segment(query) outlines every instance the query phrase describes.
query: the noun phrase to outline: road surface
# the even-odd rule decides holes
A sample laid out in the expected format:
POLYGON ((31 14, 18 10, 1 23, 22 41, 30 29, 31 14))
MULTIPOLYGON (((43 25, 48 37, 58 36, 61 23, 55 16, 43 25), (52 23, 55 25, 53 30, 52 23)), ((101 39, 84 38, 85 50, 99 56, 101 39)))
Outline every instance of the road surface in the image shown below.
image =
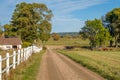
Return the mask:
POLYGON ((70 59, 63 55, 53 51, 52 49, 48 49, 46 53, 44 55, 42 59, 42 64, 41 62, 40 70, 37 77, 37 80, 104 80, 104 78, 102 78, 102 77, 87 69, 76 63, 70 59))

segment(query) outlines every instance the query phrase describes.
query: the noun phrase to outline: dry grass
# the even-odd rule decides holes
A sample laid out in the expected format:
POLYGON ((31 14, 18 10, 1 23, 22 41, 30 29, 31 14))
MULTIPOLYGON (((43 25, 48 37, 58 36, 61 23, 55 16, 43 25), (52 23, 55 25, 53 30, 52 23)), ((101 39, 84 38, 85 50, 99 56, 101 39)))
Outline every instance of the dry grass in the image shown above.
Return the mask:
MULTIPOLYGON (((3 80, 35 80, 37 71, 40 64, 40 60, 41 60, 42 53, 44 53, 44 51, 41 52, 36 54, 34 54, 26 61, 22 63, 18 66, 17 66, 15 70, 12 69, 10 72, 10 74, 8 77, 5 72, 2 77, 3 77, 3 80)), ((6 53, 9 53, 11 56, 13 54, 13 50, 8 50, 6 51, 0 51, 0 56, 1 54, 2 58, 6 57, 6 53)), ((6 66, 6 60, 4 61, 2 61, 2 68, 4 69, 6 66)), ((14 63, 13 62, 13 57, 11 57, 10 60, 10 64, 14 63)))
POLYGON ((17 65, 16 69, 12 69, 10 72, 10 75, 9 76, 3 75, 3 77, 4 79, 2 80, 35 80, 38 72, 40 70, 38 70, 40 65, 41 59, 42 56, 45 51, 41 51, 40 53, 36 53, 32 55, 29 59, 18 66, 17 65))
MULTIPOLYGON (((6 57, 6 53, 9 53, 9 55, 13 55, 13 50, 0 50, 0 54, 2 58, 2 59, 6 57)), ((3 61, 2 62, 2 69, 6 68, 6 60, 5 60, 3 61)), ((11 57, 10 60, 10 64, 14 63, 13 62, 13 57, 11 57)), ((15 49, 15 51, 16 51, 16 50, 15 49)))
POLYGON ((120 52, 118 51, 73 51, 61 50, 63 51, 58 51, 69 57, 75 61, 92 70, 93 71, 97 72, 98 73, 104 77, 109 80, 120 80, 120 52))
POLYGON ((89 44, 89 41, 87 40, 83 40, 80 38, 74 38, 76 39, 70 38, 61 38, 57 41, 55 41, 51 38, 47 43, 47 45, 79 45, 83 46, 84 44, 84 46, 89 44))

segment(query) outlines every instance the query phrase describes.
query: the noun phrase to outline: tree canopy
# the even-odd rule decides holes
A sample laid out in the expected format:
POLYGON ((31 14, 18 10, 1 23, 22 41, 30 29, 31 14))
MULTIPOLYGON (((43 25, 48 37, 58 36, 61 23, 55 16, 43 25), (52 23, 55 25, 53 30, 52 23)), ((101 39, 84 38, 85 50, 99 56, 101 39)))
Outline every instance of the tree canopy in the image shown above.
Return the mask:
POLYGON ((90 44, 91 48, 99 46, 102 46, 104 43, 104 46, 109 39, 110 39, 110 35, 107 29, 106 30, 102 24, 101 20, 97 19, 93 19, 95 20, 88 20, 85 22, 85 26, 82 28, 80 33, 82 33, 82 37, 85 39, 89 39, 90 40, 90 44))
POLYGON ((32 3, 27 3, 23 2, 21 3, 16 5, 16 9, 15 9, 13 14, 12 17, 11 23, 8 25, 6 25, 4 26, 5 30, 5 35, 8 37, 16 36, 21 38, 24 42, 25 41, 33 43, 35 41, 33 40, 41 39, 43 41, 47 41, 49 37, 47 37, 49 33, 50 35, 51 30, 51 26, 52 26, 50 22, 51 19, 53 15, 51 10, 47 8, 48 7, 44 4, 32 3), (45 38, 41 37, 41 35, 44 35, 45 38))
POLYGON ((60 35, 57 33, 52 33, 52 37, 54 41, 58 41, 60 39, 60 35))
POLYGON ((106 14, 106 22, 107 20, 110 24, 111 30, 112 28, 113 35, 115 38, 115 44, 117 48, 118 44, 118 40, 120 39, 120 8, 116 8, 106 14))

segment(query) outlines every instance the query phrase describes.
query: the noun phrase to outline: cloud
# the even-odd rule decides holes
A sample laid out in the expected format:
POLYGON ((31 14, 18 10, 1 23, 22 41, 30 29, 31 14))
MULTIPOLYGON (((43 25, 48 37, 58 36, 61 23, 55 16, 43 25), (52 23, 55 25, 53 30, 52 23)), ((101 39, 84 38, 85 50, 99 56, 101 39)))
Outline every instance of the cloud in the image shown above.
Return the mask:
POLYGON ((70 17, 61 16, 57 16, 53 18, 53 28, 52 32, 76 32, 77 30, 77 33, 80 29, 80 28, 84 26, 84 21, 82 21, 79 19, 74 18, 70 17))
POLYGON ((53 31, 57 31, 60 32, 60 30, 63 31, 79 31, 80 28, 83 27, 84 23, 84 21, 83 21, 77 17, 73 14, 72 13, 72 12, 79 11, 83 9, 85 9, 95 5, 98 5, 106 2, 109 0, 103 0, 105 1, 99 0, 1 0, 0 3, 0 11, 3 11, 0 14, 0 19, 2 19, 1 23, 4 24, 9 23, 10 20, 12 16, 12 14, 15 8, 15 5, 21 2, 28 2, 30 3, 35 2, 40 3, 44 3, 53 11, 54 17, 52 21, 53 27, 53 31))
POLYGON ((51 3, 49 3, 49 4, 57 16, 58 15, 63 15, 61 14, 67 15, 74 11, 79 10, 85 9, 92 6, 96 5, 101 4, 107 1, 107 0, 102 1, 100 0, 68 0, 70 1, 66 0, 58 0, 58 2, 57 0, 55 4, 51 3))
MULTIPOLYGON (((53 10, 54 15, 55 15, 53 19, 53 25, 54 29, 53 27, 53 33, 54 31, 61 32, 65 32, 74 31, 72 32, 79 31, 84 25, 84 21, 83 21, 80 19, 76 17, 72 17, 75 15, 71 13, 75 11, 77 11, 88 8, 95 5, 101 4, 104 2, 100 0, 73 0, 75 1, 71 0, 67 1, 68 0, 60 0, 62 1, 58 0, 60 1, 56 2, 57 3, 53 5, 52 3, 49 4, 53 10)), ((104 0, 106 1, 108 0, 104 0)))

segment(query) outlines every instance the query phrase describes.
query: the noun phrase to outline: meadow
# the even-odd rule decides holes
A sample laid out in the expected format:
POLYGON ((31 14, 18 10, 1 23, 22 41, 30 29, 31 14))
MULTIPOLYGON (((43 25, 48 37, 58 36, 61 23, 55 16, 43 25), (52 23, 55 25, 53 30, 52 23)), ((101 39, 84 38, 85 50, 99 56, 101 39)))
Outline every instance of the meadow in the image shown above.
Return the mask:
POLYGON ((71 39, 67 38, 60 38, 60 40, 56 41, 52 40, 52 37, 47 43, 47 45, 51 45, 54 46, 58 45, 63 46, 80 46, 78 47, 73 49, 65 50, 67 49, 61 50, 57 49, 58 52, 63 54, 70 58, 81 65, 97 73, 105 78, 107 79, 105 80, 120 80, 120 52, 119 47, 117 50, 114 48, 113 47, 111 51, 102 51, 96 50, 92 51, 89 49, 83 47, 86 47, 84 46, 89 47, 89 41, 87 40, 83 40, 79 38, 73 39, 72 37, 71 39))
POLYGON ((108 80, 120 80, 120 52, 118 51, 92 51, 88 50, 84 51, 84 50, 81 51, 77 50, 79 51, 73 50, 58 50, 58 52, 63 54, 70 58, 76 62, 89 69, 99 74, 108 80))
POLYGON ((64 46, 69 45, 75 45, 84 46, 88 46, 89 42, 88 40, 83 40, 80 38, 74 38, 76 39, 72 38, 61 38, 57 41, 55 41, 51 38, 50 38, 47 43, 47 45, 62 45, 60 46, 64 45, 62 46, 66 45, 64 46))

